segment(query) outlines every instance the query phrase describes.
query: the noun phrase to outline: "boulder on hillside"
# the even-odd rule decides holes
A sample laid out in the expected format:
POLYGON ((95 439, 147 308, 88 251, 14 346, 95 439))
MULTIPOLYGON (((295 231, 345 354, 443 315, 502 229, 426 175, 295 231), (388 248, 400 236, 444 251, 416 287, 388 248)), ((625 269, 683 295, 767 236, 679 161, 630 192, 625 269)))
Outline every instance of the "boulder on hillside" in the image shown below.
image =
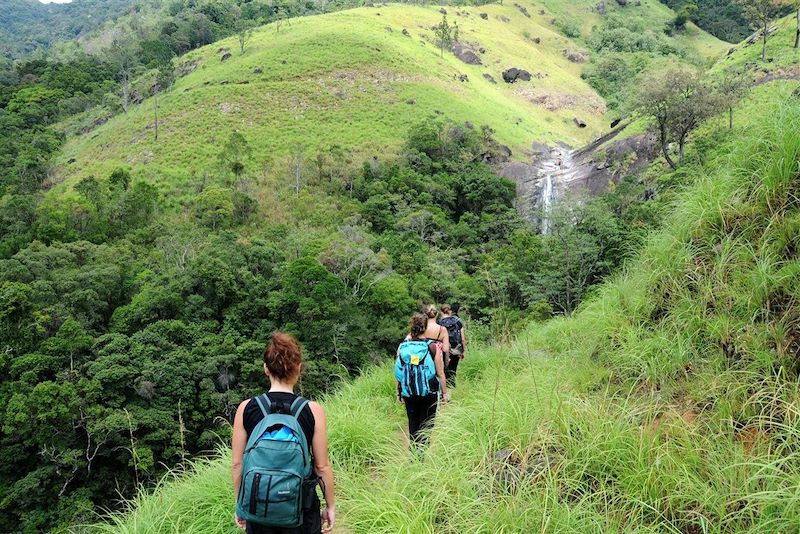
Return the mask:
POLYGON ((627 6, 627 0, 616 0, 619 5, 623 7, 627 6))
POLYGON ((441 14, 445 15, 447 14, 447 10, 444 8, 440 8, 439 11, 441 14))
POLYGON ((529 81, 531 80, 531 74, 527 71, 523 69, 513 67, 502 72, 502 77, 506 83, 514 83, 518 80, 529 81))
POLYGON ((263 69, 261 67, 257 67, 252 70, 253 74, 261 74, 263 73, 263 69))
POLYGON ((479 15, 481 19, 486 20, 488 20, 488 14, 486 13, 480 13, 479 15))
POLYGON ((527 9, 527 8, 516 3, 514 3, 514 5, 522 14, 528 18, 531 18, 531 16, 527 9))
POLYGON ((531 39, 534 44, 540 44, 541 42, 541 38, 539 37, 535 37, 531 39))
POLYGON ((601 0, 596 4, 595 9, 599 15, 606 15, 606 10, 605 1, 601 0))
POLYGON ((469 80, 468 75, 464 74, 460 74, 457 79, 461 82, 468 82, 469 80))
POLYGON ((189 74, 195 70, 199 64, 199 60, 195 59, 196 60, 187 61, 182 63, 177 66, 176 71, 176 75, 179 77, 183 77, 189 74))
POLYGON ((620 123, 622 119, 620 118, 616 118, 618 119, 614 119, 610 124, 611 129, 615 128, 620 123))
POLYGON ((411 36, 409 31, 405 28, 403 28, 402 33, 404 36, 409 37, 411 36))
POLYGON ((507 17, 503 15, 501 15, 497 18, 501 21, 505 23, 511 22, 509 21, 511 20, 507 17))
POLYGON ((465 45, 457 42, 453 45, 452 50, 455 56, 463 62, 472 65, 481 65, 481 59, 472 49, 465 45))
POLYGON ((587 124, 580 118, 578 117, 576 117, 573 119, 576 125, 580 128, 586 128, 587 126, 587 124))
POLYGON ((231 58, 232 56, 230 50, 226 49, 221 49, 223 50, 221 53, 220 60, 223 62, 231 58))
POLYGON ((483 77, 488 81, 493 84, 496 84, 496 81, 491 74, 487 73, 483 73, 483 77))
POLYGON ((562 55, 567 58, 571 62, 581 64, 586 62, 589 59, 586 53, 582 51, 571 52, 566 49, 562 51, 562 55))

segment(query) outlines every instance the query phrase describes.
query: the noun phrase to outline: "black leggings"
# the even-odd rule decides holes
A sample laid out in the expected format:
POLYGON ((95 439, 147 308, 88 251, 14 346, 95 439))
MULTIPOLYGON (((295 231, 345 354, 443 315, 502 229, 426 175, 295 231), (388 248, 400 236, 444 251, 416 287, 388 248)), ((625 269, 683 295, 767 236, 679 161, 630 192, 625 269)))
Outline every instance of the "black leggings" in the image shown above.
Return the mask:
POLYGON ((437 394, 432 394, 421 397, 408 397, 404 398, 404 402, 408 418, 410 439, 414 443, 424 444, 426 440, 425 435, 420 431, 432 425, 437 407, 437 394))
POLYGON ((449 386, 454 387, 455 385, 455 379, 458 365, 461 359, 461 355, 454 355, 450 354, 449 362, 445 370, 445 374, 447 382, 449 386))

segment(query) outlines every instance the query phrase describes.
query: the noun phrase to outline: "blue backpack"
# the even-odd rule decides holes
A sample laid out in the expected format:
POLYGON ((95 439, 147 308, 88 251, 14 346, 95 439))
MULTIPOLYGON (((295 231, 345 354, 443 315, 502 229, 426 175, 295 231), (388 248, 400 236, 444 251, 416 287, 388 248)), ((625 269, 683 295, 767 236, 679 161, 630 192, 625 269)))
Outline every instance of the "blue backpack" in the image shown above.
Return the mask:
POLYGON ((301 526, 303 522, 303 483, 311 474, 312 468, 308 442, 297 418, 309 401, 297 396, 288 413, 279 413, 280 406, 272 403, 266 394, 254 398, 264 416, 249 436, 243 459, 242 475, 236 507, 238 517, 252 523, 269 526, 289 528, 301 526))
POLYGON ((436 371, 434 357, 431 353, 431 340, 418 341, 412 340, 405 340, 399 346, 394 369, 395 377, 400 384, 402 397, 426 396, 438 392, 439 386, 436 371))

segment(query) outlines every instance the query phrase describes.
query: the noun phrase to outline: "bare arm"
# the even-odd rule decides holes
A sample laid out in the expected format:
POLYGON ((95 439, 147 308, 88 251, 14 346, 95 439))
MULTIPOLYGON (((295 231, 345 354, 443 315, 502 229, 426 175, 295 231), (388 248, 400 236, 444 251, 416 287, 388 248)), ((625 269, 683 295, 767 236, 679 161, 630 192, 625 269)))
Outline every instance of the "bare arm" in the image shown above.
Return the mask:
POLYGON ((465 331, 465 327, 462 322, 461 335, 462 354, 461 355, 462 359, 463 359, 465 352, 467 343, 466 340, 465 331))
POLYGON ((315 419, 315 425, 314 434, 312 442, 312 451, 314 459, 314 468, 317 475, 321 478, 326 507, 323 518, 327 525, 322 532, 331 532, 335 521, 335 508, 334 477, 332 467, 329 460, 328 449, 327 420, 323 407, 314 401, 309 404, 315 419))
POLYGON ((449 398, 449 391, 448 389, 444 371, 443 355, 442 351, 437 349, 437 351, 434 359, 435 363, 436 374, 440 384, 444 400, 447 401, 449 398))
POLYGON ((232 441, 232 477, 234 501, 237 499, 241 482, 243 456, 247 441, 247 434, 243 422, 243 416, 245 408, 249 401, 245 399, 238 407, 234 419, 232 441))
POLYGON ((449 354, 450 349, 450 345, 448 332, 446 328, 439 326, 440 330, 439 333, 438 338, 442 343, 442 348, 445 354, 449 354))

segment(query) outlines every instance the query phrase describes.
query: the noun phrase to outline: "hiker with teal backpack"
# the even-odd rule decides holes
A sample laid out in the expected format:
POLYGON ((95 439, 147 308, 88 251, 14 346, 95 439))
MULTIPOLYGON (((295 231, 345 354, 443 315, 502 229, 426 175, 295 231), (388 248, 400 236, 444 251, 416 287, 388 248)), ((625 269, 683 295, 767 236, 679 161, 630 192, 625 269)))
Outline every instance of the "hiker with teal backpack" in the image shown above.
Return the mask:
POLYGON ((232 477, 236 508, 234 519, 237 525, 249 534, 318 534, 332 531, 335 520, 335 506, 333 473, 328 456, 328 441, 325 412, 319 404, 307 400, 293 392, 301 372, 301 352, 298 342, 290 335, 277 332, 272 334, 271 340, 264 354, 264 370, 271 383, 269 392, 242 402, 237 409, 233 427, 232 450, 232 477), (320 502, 315 487, 322 485, 326 506, 320 516, 320 502))
POLYGON ((444 402, 449 402, 449 393, 444 374, 443 353, 438 343, 434 340, 426 337, 426 330, 428 326, 428 316, 421 314, 416 314, 411 317, 409 335, 398 347, 394 370, 397 386, 397 399, 405 405, 408 420, 410 440, 415 444, 425 444, 425 435, 422 431, 431 425, 436 414, 439 395, 440 393, 444 402))

